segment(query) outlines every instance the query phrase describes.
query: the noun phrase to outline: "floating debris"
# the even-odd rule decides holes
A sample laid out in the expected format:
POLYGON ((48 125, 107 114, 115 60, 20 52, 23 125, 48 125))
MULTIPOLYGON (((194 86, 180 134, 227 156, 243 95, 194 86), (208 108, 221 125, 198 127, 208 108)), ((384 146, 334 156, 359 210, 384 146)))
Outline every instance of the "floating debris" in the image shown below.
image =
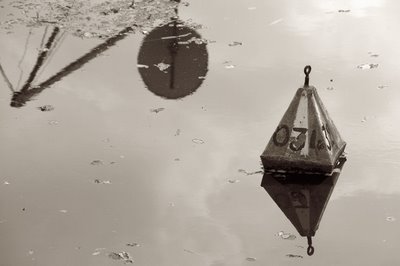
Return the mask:
POLYGON ((271 26, 279 23, 283 21, 283 19, 281 18, 279 19, 277 19, 273 21, 270 23, 268 24, 271 26))
POLYGON ((386 85, 379 85, 377 88, 380 90, 386 88, 390 86, 386 85))
POLYGON ((104 164, 103 161, 99 160, 93 160, 90 164, 95 166, 99 166, 104 164))
POLYGON ((140 68, 146 68, 146 69, 150 67, 147 65, 141 64, 137 64, 137 67, 140 68))
POLYGON ((131 247, 138 247, 141 245, 138 243, 132 242, 134 243, 127 243, 126 246, 131 247))
POLYGON ((229 64, 231 65, 225 65, 226 70, 227 69, 231 69, 235 68, 235 65, 229 64))
POLYGON ((279 231, 277 235, 281 237, 282 239, 287 240, 292 240, 296 239, 296 236, 290 233, 286 233, 283 231, 279 231))
POLYGON ((361 121, 363 123, 367 121, 368 119, 365 115, 361 121))
POLYGON ((153 108, 155 109, 150 109, 150 112, 158 113, 166 109, 164 108, 153 108))
POLYGON ((179 130, 178 128, 174 136, 179 136, 181 132, 180 128, 179 130))
POLYGON ((330 87, 325 88, 330 91, 334 90, 334 87, 332 86, 328 86, 330 87))
POLYGON ((105 250, 105 248, 97 248, 94 250, 96 251, 91 254, 94 256, 100 255, 103 250, 105 250))
POLYGON ((256 260, 256 258, 254 257, 248 257, 247 256, 246 261, 253 262, 257 261, 256 260))
POLYGON ((174 161, 180 161, 180 158, 175 158, 174 161))
POLYGON ((113 252, 109 253, 108 257, 114 260, 121 260, 125 262, 126 263, 133 263, 133 259, 131 258, 130 254, 124 251, 119 253, 113 252))
POLYGON ((370 54, 370 57, 379 57, 379 54, 370 54))
POLYGON ((196 138, 191 140, 193 141, 191 142, 198 144, 204 144, 205 143, 202 139, 198 139, 196 138))
POLYGON ((385 219, 387 220, 385 221, 392 222, 396 221, 396 218, 391 216, 389 216, 385 219))
POLYGON ((64 209, 58 211, 61 213, 67 213, 68 211, 64 209))
POLYGON ((28 253, 28 255, 33 255, 34 253, 34 251, 33 250, 29 250, 28 253))
POLYGON ((256 10, 256 7, 249 7, 246 9, 251 10, 256 10))
POLYGON ((155 66, 161 71, 165 73, 167 73, 167 71, 166 71, 170 66, 170 64, 166 64, 166 63, 161 62, 157 64, 154 64, 154 66, 155 66))
POLYGON ((4 184, 5 185, 9 185, 10 183, 8 181, 4 181, 3 185, 4 184))
POLYGON ((235 41, 229 44, 228 45, 232 47, 233 46, 241 46, 242 44, 242 42, 239 42, 235 41))
POLYGON ((55 120, 50 120, 49 119, 48 124, 54 126, 59 124, 59 121, 55 120))
POLYGON ((369 69, 377 68, 379 65, 380 64, 360 64, 362 65, 358 65, 357 68, 364 70, 369 69))
POLYGON ((237 183, 241 181, 237 179, 229 179, 228 182, 234 184, 232 183, 237 183))
POLYGON ((196 253, 188 249, 183 249, 185 252, 193 254, 197 254, 196 253))
POLYGON ((54 107, 51 105, 46 105, 42 106, 36 108, 43 112, 50 111, 54 110, 54 107))
POLYGON ((264 172, 262 170, 251 172, 247 172, 246 170, 242 169, 238 169, 239 174, 240 173, 243 173, 247 175, 263 174, 264 172))
POLYGON ((199 76, 198 79, 204 80, 205 78, 205 76, 199 76))
POLYGON ((347 13, 351 11, 350 9, 339 9, 338 12, 341 13, 347 13))
MULTIPOLYGON (((193 37, 185 41, 179 41, 178 44, 183 45, 187 45, 191 43, 194 43, 198 45, 205 44, 213 43, 215 41, 210 41, 206 39, 203 38, 193 37)), ((189 34, 184 34, 187 35, 191 35, 189 34)))
POLYGON ((107 180, 101 181, 103 180, 97 179, 96 180, 95 178, 94 183, 99 184, 111 184, 111 181, 107 180))
POLYGON ((299 255, 291 254, 287 254, 286 257, 293 258, 303 258, 303 256, 299 255))

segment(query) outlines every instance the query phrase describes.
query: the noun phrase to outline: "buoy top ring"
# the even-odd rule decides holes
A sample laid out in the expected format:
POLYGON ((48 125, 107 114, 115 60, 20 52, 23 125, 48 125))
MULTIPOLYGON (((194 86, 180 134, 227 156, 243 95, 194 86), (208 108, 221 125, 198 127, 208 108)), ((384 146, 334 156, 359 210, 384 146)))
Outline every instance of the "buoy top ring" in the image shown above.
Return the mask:
POLYGON ((308 255, 311 256, 314 254, 314 247, 312 245, 312 238, 311 236, 307 236, 308 245, 307 252, 308 255))
POLYGON ((306 65, 308 66, 305 66, 304 71, 305 75, 308 76, 310 74, 311 70, 312 69, 310 65, 306 65))
POLYGON ((312 66, 308 65, 306 66, 305 66, 304 70, 305 76, 306 74, 305 79, 304 85, 305 87, 307 86, 308 88, 309 84, 309 75, 311 71, 311 67, 312 66))
POLYGON ((310 257, 311 256, 314 254, 314 247, 313 246, 309 246, 307 249, 307 253, 310 257))

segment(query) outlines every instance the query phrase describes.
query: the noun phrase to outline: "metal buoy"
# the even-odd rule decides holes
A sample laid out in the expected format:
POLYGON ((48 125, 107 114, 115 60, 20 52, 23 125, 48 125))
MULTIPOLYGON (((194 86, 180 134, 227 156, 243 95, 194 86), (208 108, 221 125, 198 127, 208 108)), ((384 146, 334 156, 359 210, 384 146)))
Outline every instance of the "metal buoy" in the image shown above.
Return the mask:
POLYGON ((261 156, 264 169, 278 169, 292 171, 304 171, 328 173, 332 172, 339 157, 344 151, 346 144, 342 139, 337 129, 329 115, 320 98, 315 87, 309 85, 309 76, 311 72, 311 66, 304 67, 305 79, 304 86, 298 89, 293 99, 261 156))

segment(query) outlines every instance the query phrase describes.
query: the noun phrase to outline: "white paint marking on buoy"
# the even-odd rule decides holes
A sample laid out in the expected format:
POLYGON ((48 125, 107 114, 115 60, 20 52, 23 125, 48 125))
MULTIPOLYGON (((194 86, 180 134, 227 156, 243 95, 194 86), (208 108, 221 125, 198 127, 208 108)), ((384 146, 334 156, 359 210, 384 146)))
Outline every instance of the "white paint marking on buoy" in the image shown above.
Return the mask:
MULTIPOLYGON (((331 138, 328 131, 326 129, 327 124, 325 120, 322 116, 320 111, 319 106, 316 101, 316 97, 312 97, 312 100, 314 103, 315 108, 316 112, 317 120, 321 123, 321 129, 323 136, 322 135, 325 145, 327 146, 331 146, 331 138), (325 127, 325 131, 324 129, 325 127)), ((331 156, 332 154, 332 148, 328 149, 326 149, 331 156)))
POLYGON ((299 104, 297 110, 296 116, 294 121, 293 128, 299 128, 305 130, 305 133, 303 133, 300 131, 292 130, 291 134, 291 138, 297 139, 301 134, 305 135, 304 146, 300 151, 300 155, 305 157, 309 155, 309 147, 308 126, 308 102, 307 95, 306 91, 303 91, 299 101, 299 104))

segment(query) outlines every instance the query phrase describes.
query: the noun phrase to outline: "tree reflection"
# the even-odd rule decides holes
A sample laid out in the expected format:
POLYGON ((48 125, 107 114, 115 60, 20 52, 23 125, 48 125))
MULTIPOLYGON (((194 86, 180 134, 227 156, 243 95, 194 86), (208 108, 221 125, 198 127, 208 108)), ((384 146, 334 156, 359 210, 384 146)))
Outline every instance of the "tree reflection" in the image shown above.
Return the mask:
MULTIPOLYGON (((178 9, 176 5, 175 12, 175 17, 171 18, 171 21, 161 26, 154 29, 145 37, 138 55, 138 63, 146 68, 139 68, 139 71, 148 89, 158 96, 169 99, 178 99, 186 96, 194 92, 202 83, 207 71, 208 59, 208 55, 205 42, 201 42, 201 37, 196 31, 188 27, 184 26, 182 22, 178 21, 178 9)), ((122 30, 117 34, 109 38, 66 66, 46 80, 38 84, 34 84, 39 72, 43 69, 51 54, 53 54, 58 42, 56 38, 60 38, 61 29, 55 26, 45 44, 41 47, 35 64, 26 81, 20 90, 16 91, 8 79, 4 70, 0 64, 0 72, 5 80, 9 88, 12 92, 11 106, 18 108, 23 106, 44 90, 80 68, 127 36, 130 33, 135 31, 138 25, 133 25, 122 30)), ((179 4, 181 0, 171 0, 179 4)))
POLYGON ((11 103, 11 107, 22 107, 30 100, 41 92, 66 76, 79 69, 84 65, 114 45, 119 41, 125 38, 129 33, 134 31, 134 27, 128 27, 120 31, 119 33, 93 48, 88 52, 66 66, 58 72, 46 80, 37 85, 31 85, 39 70, 43 66, 46 57, 48 53, 53 47, 54 40, 56 36, 60 31, 58 27, 55 27, 44 48, 39 54, 38 58, 27 80, 20 91, 13 92, 11 103))

